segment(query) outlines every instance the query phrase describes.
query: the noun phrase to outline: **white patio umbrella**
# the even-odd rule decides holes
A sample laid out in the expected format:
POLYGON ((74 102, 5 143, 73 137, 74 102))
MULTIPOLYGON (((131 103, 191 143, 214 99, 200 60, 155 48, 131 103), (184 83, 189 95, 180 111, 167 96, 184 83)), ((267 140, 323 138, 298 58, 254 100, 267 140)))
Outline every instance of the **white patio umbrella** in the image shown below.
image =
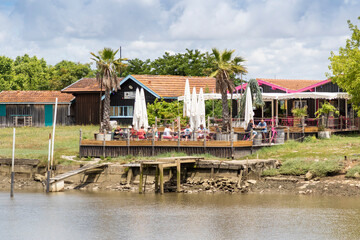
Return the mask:
POLYGON ((141 117, 142 111, 142 106, 139 90, 137 87, 135 95, 135 99, 133 115, 133 123, 135 131, 136 130, 138 130, 140 126, 139 127, 139 122, 141 117))
POLYGON ((197 116, 197 101, 196 88, 194 87, 193 89, 191 101, 191 105, 190 118, 190 127, 195 130, 197 129, 197 124, 196 120, 197 116))
POLYGON ((197 110, 197 124, 199 128, 200 124, 204 124, 202 125, 206 128, 205 111, 205 102, 204 97, 203 90, 201 87, 200 90, 198 97, 197 110))
POLYGON ((149 126, 148 121, 147 109, 145 95, 144 90, 145 89, 141 88, 140 93, 141 103, 142 111, 140 121, 140 126, 138 127, 144 126, 145 129, 148 129, 149 126))
POLYGON ((190 80, 186 79, 184 95, 183 111, 183 115, 184 117, 186 116, 190 117, 191 113, 191 95, 189 81, 190 80))
POLYGON ((245 115, 244 128, 246 128, 250 120, 253 119, 254 115, 254 113, 252 103, 252 98, 250 90, 250 88, 248 85, 245 101, 245 112, 244 110, 245 115))

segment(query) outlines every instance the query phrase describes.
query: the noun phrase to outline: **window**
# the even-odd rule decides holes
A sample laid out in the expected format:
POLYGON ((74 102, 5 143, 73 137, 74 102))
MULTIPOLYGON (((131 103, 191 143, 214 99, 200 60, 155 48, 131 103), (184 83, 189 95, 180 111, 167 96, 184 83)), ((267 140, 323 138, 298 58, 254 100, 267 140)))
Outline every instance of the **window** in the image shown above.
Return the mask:
POLYGON ((297 108, 302 108, 306 106, 307 106, 307 101, 305 100, 295 100, 294 103, 294 107, 297 108))
POLYGON ((132 117, 133 115, 133 106, 111 106, 111 114, 110 112, 111 117, 132 117))

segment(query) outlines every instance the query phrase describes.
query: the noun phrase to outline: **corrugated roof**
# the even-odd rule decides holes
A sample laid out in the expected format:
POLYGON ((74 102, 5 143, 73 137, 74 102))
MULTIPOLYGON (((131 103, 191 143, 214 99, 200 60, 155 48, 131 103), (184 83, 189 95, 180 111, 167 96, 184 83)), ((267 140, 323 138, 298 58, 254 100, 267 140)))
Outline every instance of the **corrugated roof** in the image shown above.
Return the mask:
POLYGON ((100 87, 99 82, 95 79, 97 78, 83 78, 79 80, 65 88, 60 91, 63 92, 72 93, 81 92, 100 92, 100 87))
POLYGON ((207 77, 192 77, 184 76, 162 75, 130 75, 134 78, 150 89, 161 97, 178 97, 184 95, 184 92, 186 79, 189 79, 191 93, 194 86, 199 93, 200 88, 203 88, 204 92, 207 88, 211 94, 215 89, 215 85, 216 83, 215 78, 207 77))
POLYGON ((273 79, 261 78, 257 78, 258 83, 259 81, 259 80, 267 82, 273 85, 277 86, 290 90, 297 91, 315 84, 320 83, 325 81, 327 80, 310 80, 290 79, 273 79))
POLYGON ((63 93, 59 91, 3 91, 1 92, 0 93, 0 103, 55 103, 55 98, 58 98, 58 102, 61 103, 68 103, 75 98, 74 97, 73 95, 68 93, 63 93))

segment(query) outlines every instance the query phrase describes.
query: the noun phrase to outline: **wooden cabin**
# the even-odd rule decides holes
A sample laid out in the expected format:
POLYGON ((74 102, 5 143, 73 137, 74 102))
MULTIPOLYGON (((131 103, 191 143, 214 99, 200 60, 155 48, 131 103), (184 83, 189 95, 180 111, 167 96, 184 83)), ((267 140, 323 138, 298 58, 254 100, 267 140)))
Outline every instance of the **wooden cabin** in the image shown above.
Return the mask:
POLYGON ((59 91, 2 91, 0 94, 0 127, 19 126, 52 126, 53 122, 55 99, 58 98, 57 124, 64 125, 70 125, 74 123, 72 111, 72 101, 74 100, 74 96, 66 93, 62 93, 59 91))
MULTIPOLYGON (((164 99, 167 101, 173 101, 184 94, 185 84, 186 79, 189 79, 191 92, 194 86, 198 93, 201 87, 205 91, 212 92, 215 88, 215 79, 208 77, 190 77, 182 76, 160 75, 129 75, 121 80, 118 91, 117 92, 113 91, 111 94, 111 106, 110 119, 115 120, 120 124, 131 124, 132 122, 135 94, 136 88, 143 88, 145 93, 146 102, 151 104, 157 99, 164 99)), ((99 116, 100 88, 98 83, 95 78, 83 78, 62 90, 63 93, 71 93, 76 97, 75 112, 75 120, 76 124, 99 124, 99 116)))

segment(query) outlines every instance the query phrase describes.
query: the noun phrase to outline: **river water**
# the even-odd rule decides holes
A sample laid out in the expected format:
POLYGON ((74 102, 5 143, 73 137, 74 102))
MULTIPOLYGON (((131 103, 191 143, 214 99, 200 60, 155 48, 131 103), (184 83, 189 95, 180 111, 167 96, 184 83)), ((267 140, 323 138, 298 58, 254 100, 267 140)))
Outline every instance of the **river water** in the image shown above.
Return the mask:
POLYGON ((221 194, 183 194, 169 193, 164 195, 127 193, 90 192, 70 191, 72 192, 54 193, 47 195, 41 192, 16 192, 14 198, 10 199, 8 192, 0 192, 0 239, 150 239, 282 239, 360 239, 360 198, 338 197, 321 197, 317 196, 240 194, 235 195, 221 194))

